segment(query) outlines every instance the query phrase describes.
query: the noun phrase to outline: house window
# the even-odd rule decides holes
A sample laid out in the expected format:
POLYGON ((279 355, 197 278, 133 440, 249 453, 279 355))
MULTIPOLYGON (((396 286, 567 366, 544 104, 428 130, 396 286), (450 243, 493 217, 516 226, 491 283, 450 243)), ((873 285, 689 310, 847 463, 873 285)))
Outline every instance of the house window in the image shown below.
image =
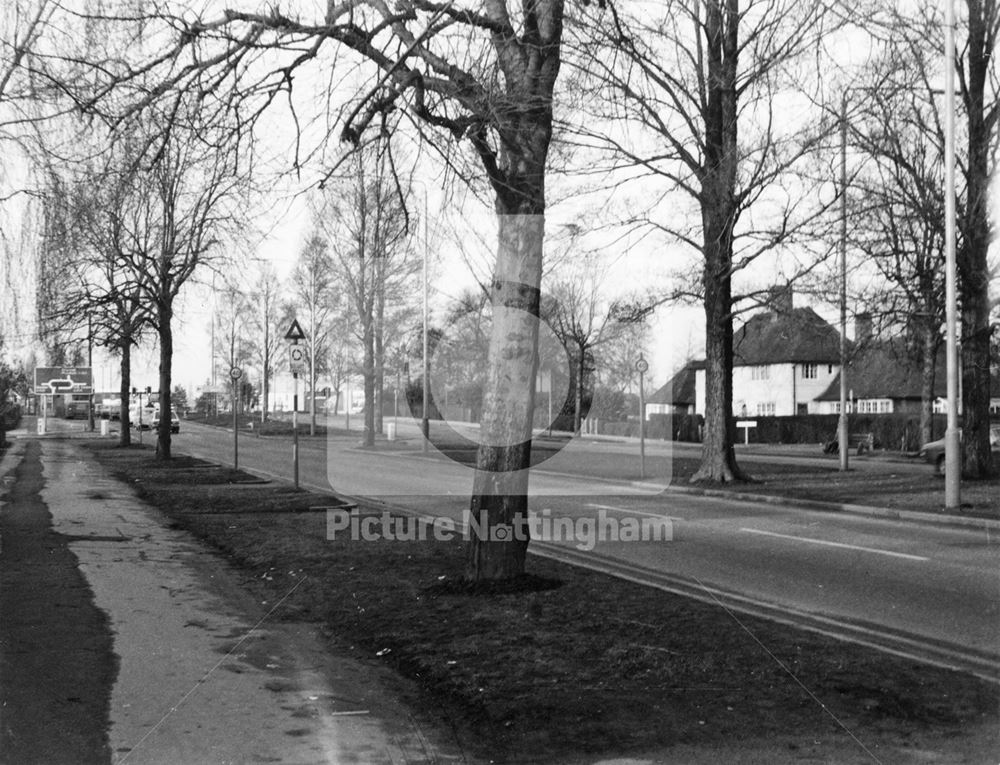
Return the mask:
POLYGON ((833 373, 833 366, 832 364, 828 364, 828 375, 833 373))
POLYGON ((818 364, 802 364, 802 377, 805 379, 816 379, 818 376, 818 364))
POLYGON ((858 405, 860 413, 871 414, 880 414, 891 413, 893 410, 891 399, 867 399, 859 401, 858 405))
POLYGON ((770 376, 769 373, 769 366, 764 365, 762 366, 755 366, 751 368, 751 380, 768 380, 770 376))
POLYGON ((756 406, 756 414, 759 416, 774 416, 776 410, 774 402, 759 402, 756 406))

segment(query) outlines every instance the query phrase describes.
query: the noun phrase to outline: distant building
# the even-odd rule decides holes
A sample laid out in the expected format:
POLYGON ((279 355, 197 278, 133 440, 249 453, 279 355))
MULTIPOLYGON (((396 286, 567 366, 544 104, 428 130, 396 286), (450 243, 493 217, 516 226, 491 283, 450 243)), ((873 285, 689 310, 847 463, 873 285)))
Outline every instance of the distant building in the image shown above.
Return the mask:
POLYGON ((696 403, 696 372, 699 367, 698 362, 693 362, 686 365, 672 377, 669 381, 647 398, 646 403, 646 418, 653 414, 694 414, 696 403))
MULTIPOLYGON (((819 407, 816 398, 826 391, 839 372, 840 346, 840 333, 811 308, 795 308, 792 304, 792 293, 789 287, 776 292, 772 299, 772 310, 753 315, 734 335, 733 415, 739 417, 768 416, 783 416, 818 413, 819 407)), ((696 371, 696 412, 705 413, 705 372, 703 361, 696 371)))
MULTIPOLYGON (((899 413, 916 414, 920 412, 922 393, 922 363, 908 355, 903 338, 894 338, 886 340, 868 341, 862 345, 848 362, 846 376, 848 391, 848 411, 865 414, 878 414, 899 413)), ((840 377, 838 373, 827 390, 817 398, 817 411, 823 414, 840 414, 840 377)), ((935 398, 946 396, 946 379, 945 356, 943 348, 937 357, 933 394, 935 398)))

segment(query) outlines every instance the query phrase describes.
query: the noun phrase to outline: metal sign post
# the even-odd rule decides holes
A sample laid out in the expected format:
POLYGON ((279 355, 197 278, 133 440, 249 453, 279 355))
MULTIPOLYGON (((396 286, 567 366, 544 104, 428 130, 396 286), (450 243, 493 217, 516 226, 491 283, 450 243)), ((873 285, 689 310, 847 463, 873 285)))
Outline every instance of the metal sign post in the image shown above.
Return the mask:
POLYGON ((645 479, 645 411, 644 388, 644 375, 649 367, 648 363, 641 354, 635 365, 635 369, 639 372, 639 398, 640 420, 639 426, 640 448, 640 479, 645 479))
POLYGON ((294 488, 299 489, 299 451, 297 422, 298 404, 298 374, 296 371, 293 375, 294 384, 292 421, 293 427, 293 470, 294 488))
POLYGON ((234 366, 230 371, 230 376, 232 380, 234 393, 233 394, 233 414, 234 452, 234 469, 238 469, 239 465, 238 458, 238 422, 239 386, 239 381, 243 374, 240 367, 234 366))
POLYGON ((292 451, 294 488, 299 489, 299 452, 297 418, 298 410, 298 377, 300 372, 305 371, 305 353, 303 348, 298 347, 298 342, 306 337, 297 320, 293 319, 292 323, 285 335, 285 339, 290 340, 292 344, 289 359, 294 382, 292 424, 293 428, 293 446, 292 451))

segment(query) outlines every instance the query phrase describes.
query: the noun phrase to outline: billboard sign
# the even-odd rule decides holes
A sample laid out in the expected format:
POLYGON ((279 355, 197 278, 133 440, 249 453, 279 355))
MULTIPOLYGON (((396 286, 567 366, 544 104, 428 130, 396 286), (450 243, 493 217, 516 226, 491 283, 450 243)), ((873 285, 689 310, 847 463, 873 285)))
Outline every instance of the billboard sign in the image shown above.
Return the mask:
POLYGON ((92 367, 55 367, 53 368, 35 368, 34 373, 34 394, 90 394, 94 392, 92 371, 92 367))

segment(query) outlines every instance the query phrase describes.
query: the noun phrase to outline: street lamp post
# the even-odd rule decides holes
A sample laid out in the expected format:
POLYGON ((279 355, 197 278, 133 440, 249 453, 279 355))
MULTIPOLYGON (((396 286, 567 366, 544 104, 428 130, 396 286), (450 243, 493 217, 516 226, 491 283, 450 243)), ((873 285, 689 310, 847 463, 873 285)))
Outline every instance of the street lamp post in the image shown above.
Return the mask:
POLYGON ((88 429, 91 433, 95 430, 94 409, 95 398, 94 393, 93 354, 93 338, 92 317, 88 312, 88 366, 90 367, 91 385, 91 391, 89 396, 88 413, 88 429))
POLYGON ((429 209, 426 185, 424 191, 425 212, 424 217, 424 246, 422 276, 423 308, 422 313, 422 363, 423 371, 422 394, 422 432, 423 436, 422 450, 425 454, 428 450, 429 432, 429 320, 428 297, 429 225, 428 219, 429 209))
POLYGON ((422 453, 428 453, 429 431, 429 311, 428 280, 429 242, 429 196, 426 183, 419 180, 411 180, 411 184, 416 185, 422 188, 424 197, 424 218, 422 272, 422 406, 421 432, 423 437, 422 442, 422 453))
POLYGON ((957 325, 955 170, 955 96, 954 73, 954 37, 955 15, 952 0, 946 0, 945 25, 945 243, 946 289, 947 423, 945 435, 945 509, 958 510, 961 504, 960 489, 961 466, 960 451, 960 432, 958 422, 958 358, 956 333, 957 325))
POLYGON ((847 95, 846 90, 842 97, 840 126, 841 148, 840 164, 841 186, 840 289, 840 377, 838 433, 839 470, 848 471, 848 451, 849 441, 847 407, 847 348, 846 334, 847 298, 846 293, 847 271, 846 263, 847 257, 847 182, 846 159, 847 135, 847 95))

